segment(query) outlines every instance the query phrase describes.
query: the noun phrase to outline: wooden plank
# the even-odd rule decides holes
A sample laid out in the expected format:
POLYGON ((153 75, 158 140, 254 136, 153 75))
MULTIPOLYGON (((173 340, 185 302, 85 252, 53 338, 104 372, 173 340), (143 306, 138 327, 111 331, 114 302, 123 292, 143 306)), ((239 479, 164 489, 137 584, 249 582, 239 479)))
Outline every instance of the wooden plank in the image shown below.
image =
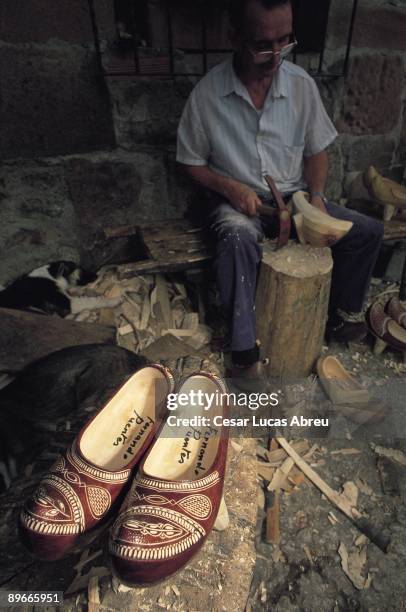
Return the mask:
POLYGON ((384 240, 391 240, 403 238, 406 238, 406 221, 394 220, 384 222, 384 240))
POLYGON ((115 266, 119 280, 143 274, 148 274, 180 271, 206 264, 212 259, 212 255, 204 254, 192 254, 188 257, 179 255, 172 258, 167 257, 166 261, 147 260, 115 266))
POLYGON ((135 235, 139 232, 139 226, 135 225, 125 225, 123 226, 113 227, 109 227, 103 228, 103 232, 106 239, 119 238, 123 237, 127 237, 135 235))
POLYGON ((277 490, 273 493, 269 491, 265 492, 266 502, 266 543, 276 545, 280 543, 280 490, 277 490))

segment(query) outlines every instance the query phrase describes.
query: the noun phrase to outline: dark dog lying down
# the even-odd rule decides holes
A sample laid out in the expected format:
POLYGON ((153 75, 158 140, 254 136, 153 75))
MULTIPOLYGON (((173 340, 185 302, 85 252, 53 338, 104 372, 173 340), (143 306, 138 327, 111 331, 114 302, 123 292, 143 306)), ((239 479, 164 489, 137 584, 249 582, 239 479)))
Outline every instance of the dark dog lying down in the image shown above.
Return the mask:
MULTIPOLYGON (((100 408, 129 375, 147 363, 146 359, 117 346, 102 344, 94 344, 66 348, 35 361, 22 370, 12 382, 0 391, 0 482, 0 490, 9 486, 11 479, 30 461, 41 445, 53 439, 50 429, 55 429, 55 424, 74 412, 90 406, 100 408)), ((84 420, 89 417, 84 412, 84 420)))
POLYGON ((69 295, 69 289, 78 286, 83 286, 96 280, 97 274, 85 270, 72 261, 57 261, 36 269, 29 273, 18 278, 0 292, 0 307, 22 310, 28 310, 48 314, 57 314, 62 317, 72 313, 77 313, 83 310, 117 306, 122 300, 118 298, 90 297, 74 297, 69 295))

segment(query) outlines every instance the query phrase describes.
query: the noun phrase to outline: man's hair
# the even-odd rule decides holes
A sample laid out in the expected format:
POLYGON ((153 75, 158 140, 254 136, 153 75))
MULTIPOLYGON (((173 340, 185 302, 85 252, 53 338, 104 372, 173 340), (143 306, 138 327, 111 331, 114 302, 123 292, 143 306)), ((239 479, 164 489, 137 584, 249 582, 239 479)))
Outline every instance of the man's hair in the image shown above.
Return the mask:
MULTIPOLYGON (((234 29, 239 31, 243 30, 244 26, 246 5, 253 0, 229 0, 228 8, 229 20, 231 25, 234 29)), ((271 9, 288 4, 292 5, 292 0, 255 0, 258 2, 266 9, 271 9)))

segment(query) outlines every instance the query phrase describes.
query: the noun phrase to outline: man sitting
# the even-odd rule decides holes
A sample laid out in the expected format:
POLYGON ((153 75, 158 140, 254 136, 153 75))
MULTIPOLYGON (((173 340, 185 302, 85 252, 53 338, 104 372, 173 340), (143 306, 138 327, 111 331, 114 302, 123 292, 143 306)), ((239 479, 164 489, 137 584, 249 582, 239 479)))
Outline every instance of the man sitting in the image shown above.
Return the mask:
POLYGON ((296 44, 290 0, 232 0, 230 4, 231 41, 234 49, 233 56, 215 67, 196 85, 185 106, 178 130, 177 160, 192 179, 209 191, 211 204, 207 212, 207 220, 217 240, 216 269, 219 293, 230 320, 233 369, 231 376, 247 379, 260 379, 263 369, 255 334, 255 293, 258 267, 261 257, 260 241, 269 228, 257 214, 258 206, 269 199, 269 191, 264 177, 270 174, 286 200, 295 190, 306 189, 310 192, 311 204, 337 218, 352 221, 354 225, 347 235, 332 246, 334 263, 327 330, 329 338, 341 341, 360 339, 367 333, 364 323, 360 322, 363 304, 382 239, 383 225, 375 220, 327 201, 324 194, 328 171, 328 157, 326 149, 336 138, 337 133, 324 108, 314 81, 304 70, 285 59, 296 44))

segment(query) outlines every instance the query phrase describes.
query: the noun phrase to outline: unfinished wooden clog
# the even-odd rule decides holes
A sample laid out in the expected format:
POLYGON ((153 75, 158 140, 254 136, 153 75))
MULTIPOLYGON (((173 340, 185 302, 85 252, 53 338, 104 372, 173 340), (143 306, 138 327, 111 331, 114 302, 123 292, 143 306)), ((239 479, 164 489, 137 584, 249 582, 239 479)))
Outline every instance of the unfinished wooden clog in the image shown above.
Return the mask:
POLYGON ((337 219, 323 212, 310 204, 308 200, 309 194, 303 191, 299 191, 292 195, 292 201, 293 209, 296 214, 293 217, 299 239, 302 244, 310 244, 313 246, 323 247, 330 246, 345 236, 353 226, 353 222, 337 219))
POLYGON ((370 197, 380 204, 384 206, 384 212, 383 217, 385 221, 389 221, 394 214, 397 208, 406 208, 406 187, 396 182, 386 178, 379 174, 373 166, 371 166, 363 173, 363 178, 364 184, 368 191, 370 197))
POLYGON ((368 402, 370 398, 369 393, 343 366, 339 360, 335 357, 330 355, 330 356, 320 358, 317 363, 317 372, 321 383, 327 394, 334 404, 345 404, 364 403, 368 402))

